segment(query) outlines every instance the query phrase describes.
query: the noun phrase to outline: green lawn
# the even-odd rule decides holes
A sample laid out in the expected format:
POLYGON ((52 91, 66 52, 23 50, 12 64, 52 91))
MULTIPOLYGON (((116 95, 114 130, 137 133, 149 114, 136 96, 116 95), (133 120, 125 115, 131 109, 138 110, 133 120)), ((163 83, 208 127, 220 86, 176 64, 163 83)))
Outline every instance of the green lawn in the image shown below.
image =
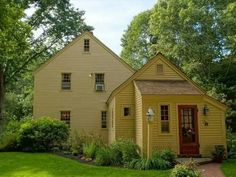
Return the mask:
POLYGON ((226 160, 222 165, 221 168, 223 172, 225 175, 225 177, 236 177, 236 160, 234 159, 230 159, 226 160))
POLYGON ((50 154, 42 153, 29 153, 12 152, 8 153, 0 153, 0 177, 96 177, 155 177, 168 177, 171 171, 153 171, 155 170, 145 171, 131 170, 122 168, 102 167, 93 166, 80 163, 76 161, 54 155, 50 154))

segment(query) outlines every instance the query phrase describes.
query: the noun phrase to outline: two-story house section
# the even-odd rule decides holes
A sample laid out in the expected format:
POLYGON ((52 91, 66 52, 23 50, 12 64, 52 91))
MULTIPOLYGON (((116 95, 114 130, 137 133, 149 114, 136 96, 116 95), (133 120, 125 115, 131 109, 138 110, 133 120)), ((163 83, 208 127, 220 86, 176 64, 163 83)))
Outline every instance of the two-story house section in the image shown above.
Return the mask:
POLYGON ((75 130, 79 131, 84 130, 88 132, 93 132, 102 135, 107 142, 108 136, 108 132, 107 128, 108 124, 107 100, 112 91, 122 83, 134 73, 133 69, 129 66, 121 59, 100 41, 90 32, 85 32, 78 37, 60 51, 54 56, 36 70, 34 74, 35 78, 34 89, 34 117, 49 116, 66 122, 74 132, 75 130))

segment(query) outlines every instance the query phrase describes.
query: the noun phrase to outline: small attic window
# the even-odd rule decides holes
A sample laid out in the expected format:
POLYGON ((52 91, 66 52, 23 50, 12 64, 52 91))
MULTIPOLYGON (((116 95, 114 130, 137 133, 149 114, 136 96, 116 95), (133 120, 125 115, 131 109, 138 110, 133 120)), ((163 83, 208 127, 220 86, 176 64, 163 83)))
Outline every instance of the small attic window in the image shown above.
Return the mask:
POLYGON ((84 52, 89 52, 90 50, 90 40, 88 39, 84 39, 84 52))
POLYGON ((163 74, 163 65, 161 64, 157 64, 157 73, 159 74, 163 74))

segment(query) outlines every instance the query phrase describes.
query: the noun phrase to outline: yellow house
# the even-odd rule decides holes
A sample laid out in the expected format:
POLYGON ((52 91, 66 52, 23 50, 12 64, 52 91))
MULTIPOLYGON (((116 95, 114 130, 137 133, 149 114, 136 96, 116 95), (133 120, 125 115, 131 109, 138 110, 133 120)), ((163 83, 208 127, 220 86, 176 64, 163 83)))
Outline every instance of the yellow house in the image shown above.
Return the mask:
POLYGON ((81 35, 35 71, 34 115, 34 117, 47 116, 53 117, 62 120, 69 124, 72 130, 92 132, 99 134, 109 143, 121 138, 129 138, 134 140, 140 147, 143 154, 150 155, 153 150, 170 148, 178 155, 204 156, 205 157, 210 156, 215 145, 226 145, 225 114, 226 106, 210 97, 160 53, 158 54, 139 70, 135 72, 122 60, 96 38, 92 33, 86 32, 81 35))

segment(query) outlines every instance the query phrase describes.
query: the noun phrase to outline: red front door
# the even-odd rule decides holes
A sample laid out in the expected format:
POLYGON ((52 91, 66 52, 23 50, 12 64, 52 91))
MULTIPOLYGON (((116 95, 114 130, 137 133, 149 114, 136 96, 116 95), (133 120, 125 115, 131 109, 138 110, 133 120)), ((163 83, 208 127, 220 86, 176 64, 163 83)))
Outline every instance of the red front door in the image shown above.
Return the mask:
POLYGON ((196 105, 180 105, 179 107, 178 105, 179 123, 179 127, 180 147, 180 153, 181 155, 192 156, 199 155, 199 147, 198 134, 197 107, 196 105))

